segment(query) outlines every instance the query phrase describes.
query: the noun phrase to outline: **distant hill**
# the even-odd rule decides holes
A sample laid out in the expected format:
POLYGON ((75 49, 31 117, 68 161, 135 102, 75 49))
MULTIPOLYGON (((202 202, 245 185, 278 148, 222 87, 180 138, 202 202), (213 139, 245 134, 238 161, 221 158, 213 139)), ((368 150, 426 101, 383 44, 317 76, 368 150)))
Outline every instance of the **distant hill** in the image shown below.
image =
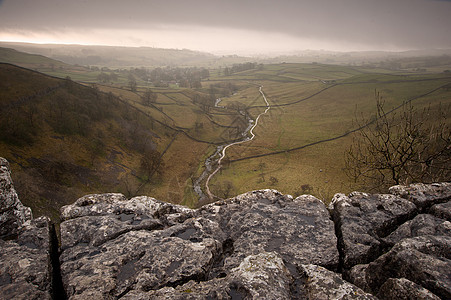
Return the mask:
POLYGON ((0 63, 6 63, 13 64, 18 66, 48 74, 60 74, 56 77, 65 77, 69 74, 73 75, 74 74, 84 73, 90 71, 86 68, 81 66, 76 66, 68 64, 58 60, 49 58, 45 56, 38 54, 32 54, 24 52, 19 51, 11 48, 4 48, 0 47, 0 63))
POLYGON ((55 60, 49 58, 42 55, 25 53, 9 48, 0 48, 0 62, 32 67, 39 65, 51 66, 52 65, 56 67, 62 66, 66 66, 66 64, 60 61, 55 60))
POLYGON ((148 67, 171 66, 191 66, 203 64, 207 64, 215 60, 216 56, 208 53, 189 50, 185 49, 181 50, 175 49, 165 49, 145 47, 126 47, 104 46, 68 45, 41 44, 21 43, 12 43, 0 42, 0 47, 6 47, 13 48, 19 51, 41 55, 64 62, 64 63, 83 66, 90 65, 112 67, 148 67))
POLYGON ((72 202, 83 194, 109 190, 127 193, 127 185, 133 181, 135 185, 143 181, 142 161, 143 157, 152 157, 150 163, 157 163, 159 158, 157 146, 169 134, 168 129, 120 99, 110 94, 103 93, 94 88, 84 86, 69 80, 60 79, 8 64, 1 63, 0 68, 0 154, 10 161, 15 174, 13 178, 19 194, 25 203, 32 208, 36 215, 49 212, 56 218, 59 206, 72 202))
POLYGON ((194 51, 186 49, 166 49, 146 47, 126 47, 108 46, 74 45, 41 44, 25 43, 0 42, 0 47, 12 48, 23 52, 45 56, 68 64, 82 66, 94 66, 116 68, 139 67, 146 67, 151 68, 155 67, 168 66, 172 67, 197 66, 217 68, 250 61, 267 64, 284 63, 309 63, 313 62, 344 65, 369 65, 378 66, 382 62, 384 67, 396 68, 407 65, 419 68, 448 64, 451 56, 451 49, 436 49, 393 52, 385 51, 372 51, 338 52, 322 50, 305 50, 269 55, 256 55, 252 57, 245 57, 234 55, 219 56, 204 52, 194 51), (415 63, 404 64, 407 59, 429 57, 433 58, 423 66, 415 63))

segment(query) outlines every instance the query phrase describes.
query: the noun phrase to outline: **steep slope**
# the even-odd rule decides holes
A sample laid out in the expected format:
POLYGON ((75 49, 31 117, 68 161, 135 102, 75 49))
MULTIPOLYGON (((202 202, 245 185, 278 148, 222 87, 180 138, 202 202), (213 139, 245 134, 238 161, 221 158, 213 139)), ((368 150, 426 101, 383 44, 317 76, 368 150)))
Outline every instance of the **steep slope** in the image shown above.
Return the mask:
POLYGON ((80 85, 68 79, 62 80, 8 64, 0 64, 0 153, 11 162, 11 166, 15 174, 14 179, 18 192, 25 205, 30 206, 38 216, 49 210, 55 219, 61 205, 70 203, 83 194, 97 191, 110 190, 128 193, 132 186, 139 185, 151 171, 158 175, 157 169, 161 164, 158 143, 165 142, 173 132, 115 96, 101 92, 96 89, 80 85), (143 157, 151 158, 146 170, 140 167, 143 157))
MULTIPOLYGON (((37 54, 32 54, 24 52, 21 52, 11 48, 0 48, 0 63, 8 63, 20 66, 26 68, 45 73, 66 72, 64 73, 76 74, 82 71, 87 73, 88 69, 87 68, 79 66, 70 65, 58 60, 53 59, 37 54)), ((63 78, 66 76, 59 76, 63 78)))
POLYGON ((61 62, 41 55, 25 53, 9 48, 0 48, 0 62, 9 63, 20 65, 26 67, 42 66, 46 65, 49 66, 53 65, 54 67, 67 66, 67 65, 61 62))

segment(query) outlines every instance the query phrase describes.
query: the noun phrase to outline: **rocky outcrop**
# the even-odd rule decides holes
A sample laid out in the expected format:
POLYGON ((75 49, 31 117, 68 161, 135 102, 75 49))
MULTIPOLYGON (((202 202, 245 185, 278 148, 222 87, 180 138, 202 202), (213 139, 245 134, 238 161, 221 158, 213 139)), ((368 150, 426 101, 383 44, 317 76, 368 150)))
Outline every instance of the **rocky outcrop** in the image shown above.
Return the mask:
POLYGON ((5 159, 0 157, 0 238, 4 238, 13 237, 18 234, 18 232, 23 225, 28 221, 32 219, 32 213, 30 208, 23 206, 18 197, 13 185, 8 161, 5 159))
POLYGON ((309 299, 377 299, 377 298, 365 292, 361 289, 350 283, 345 281, 339 275, 317 265, 303 265, 301 272, 304 276, 300 277, 304 280, 305 284, 304 288, 305 292, 304 296, 309 299))
POLYGON ((417 210, 416 206, 411 202, 405 199, 392 195, 373 195, 355 192, 346 197, 344 194, 336 194, 332 200, 330 207, 337 228, 337 232, 339 239, 339 250, 342 254, 343 263, 343 267, 348 269, 357 264, 361 264, 368 263, 381 254, 384 249, 384 245, 381 241, 381 238, 386 236, 398 226, 416 214, 417 210))
POLYGON ((60 248, 53 227, 48 218, 31 219, 31 212, 20 204, 13 188, 7 163, 2 162, 2 206, 9 217, 0 240, 0 298, 7 299, 242 299, 451 299, 451 248, 450 201, 451 185, 447 183, 391 188, 394 194, 376 195, 354 192, 349 195, 336 194, 328 208, 321 201, 310 195, 305 195, 295 198, 270 189, 246 193, 230 199, 209 204, 195 210, 161 201, 145 196, 128 199, 121 194, 100 194, 88 195, 61 209, 60 248))
POLYGON ((407 300, 411 299, 420 300, 439 300, 440 298, 421 286, 416 284, 415 283, 404 278, 390 278, 382 285, 379 291, 378 295, 381 299, 394 300, 407 300))
POLYGON ((63 211, 77 211, 79 216, 61 223, 61 271, 65 289, 69 298, 78 299, 89 297, 100 299, 111 297, 122 297, 132 290, 146 291, 159 289, 165 286, 175 286, 190 280, 204 280, 214 261, 221 251, 225 237, 221 237, 218 225, 204 218, 188 218, 192 210, 172 205, 170 210, 165 210, 166 204, 152 198, 142 197, 127 200, 116 194, 111 194, 109 199, 105 194, 100 197, 93 195, 88 197, 97 199, 95 203, 87 206, 83 199, 70 207, 64 207, 63 211), (184 216, 185 222, 175 222, 183 212, 188 213, 184 216))
POLYGON ((434 205, 430 208, 429 213, 439 218, 446 220, 451 221, 451 201, 447 201, 449 202, 434 205))
POLYGON ((382 285, 391 278, 405 278, 433 292, 438 296, 444 299, 451 299, 451 236, 433 236, 427 235, 413 238, 405 239, 398 243, 388 252, 369 264, 366 270, 366 279, 368 284, 373 292, 377 293, 382 285))
POLYGON ((394 186, 389 189, 390 193, 401 197, 407 199, 415 204, 420 210, 424 211, 435 204, 451 201, 451 182, 442 182, 444 183, 422 184, 424 183, 413 184, 406 186, 400 185, 394 186))
POLYGON ((253 255, 246 257, 238 267, 232 269, 227 277, 210 279, 212 280, 198 282, 190 281, 180 286, 172 287, 165 287, 155 291, 146 292, 134 291, 126 296, 125 299, 213 299, 291 299, 290 291, 289 287, 292 279, 290 274, 286 268, 281 257, 276 252, 263 252, 257 255, 253 255))
POLYGON ((0 229, 0 299, 45 299, 58 298, 63 294, 63 290, 59 288, 59 266, 57 249, 58 243, 53 225, 48 217, 32 218, 31 209, 22 205, 18 198, 11 179, 9 165, 5 159, 0 158, 0 201, 1 213, 0 218, 1 222, 0 229))
POLYGON ((224 268, 232 268, 238 266, 246 256, 257 254, 263 251, 275 251, 281 255, 285 261, 295 265, 313 263, 336 271, 339 261, 339 256, 336 245, 337 241, 334 231, 334 225, 324 204, 313 196, 305 195, 293 199, 288 195, 283 195, 274 190, 264 190, 246 193, 229 200, 216 202, 199 209, 197 213, 217 223, 226 235, 233 243, 233 253, 224 259, 224 268))
POLYGON ((8 162, 4 159, 0 157, 0 298, 5 299, 50 299, 52 286, 52 267, 50 261, 50 246, 49 219, 44 217, 32 220, 31 209, 23 206, 19 200, 13 185, 8 162))
MULTIPOLYGON (((261 253, 277 253, 277 265, 286 278, 286 288, 293 282, 286 265, 295 269, 303 264, 312 263, 336 270, 339 261, 334 225, 324 204, 313 196, 302 196, 295 199, 272 190, 263 190, 244 194, 230 200, 217 202, 196 210, 161 202, 149 197, 139 197, 128 200, 117 194, 92 195, 81 198, 72 205, 62 208, 61 239, 62 254, 60 258, 63 280, 67 294, 75 299, 90 296, 104 298, 110 295, 117 297, 161 289, 167 287, 175 288, 192 280, 202 282, 214 280, 227 293, 236 282, 240 282, 240 290, 247 295, 258 295, 263 292, 250 289, 253 285, 244 281, 242 271, 245 265, 256 260, 261 262, 261 253)), ((284 292, 289 299, 289 289, 285 288, 284 292)), ((192 286, 191 290, 199 288, 192 286)))
POLYGON ((413 219, 406 222, 400 226, 393 232, 390 235, 383 239, 384 242, 391 246, 393 246, 404 239, 427 235, 440 236, 442 235, 449 236, 451 235, 451 222, 440 218, 435 217, 429 214, 419 214, 413 219))
MULTIPOLYGON (((449 198, 451 185, 446 183, 428 185, 413 185, 406 187, 396 186, 396 194, 401 196, 406 200, 415 204, 416 209, 422 214, 409 213, 409 205, 403 203, 402 208, 406 213, 401 214, 398 208, 394 212, 390 210, 389 217, 395 219, 404 214, 400 221, 394 222, 383 231, 378 233, 379 225, 365 226, 370 233, 363 238, 358 235, 354 236, 341 224, 369 224, 360 220, 369 217, 359 217, 355 209, 350 208, 348 197, 341 195, 335 195, 334 207, 341 205, 345 207, 344 211, 349 210, 354 211, 354 218, 344 216, 340 209, 332 211, 335 217, 339 216, 338 222, 339 247, 342 251, 344 260, 343 269, 345 278, 352 282, 366 291, 376 295, 381 299, 435 299, 439 298, 446 299, 451 298, 451 224, 447 218, 451 212, 449 198), (355 255, 351 247, 346 248, 347 243, 364 250, 371 249, 368 245, 379 247, 380 253, 365 254, 365 259, 346 264, 346 258, 355 255), (369 243, 365 245, 365 239, 370 236, 369 243), (415 187, 419 187, 419 191, 415 191, 415 187), (409 192, 399 193, 400 190, 409 192), (344 200, 343 204, 339 203, 344 200)), ((380 224, 384 224, 382 216, 380 224)), ((374 210, 369 215, 375 214, 374 210)), ((357 255, 362 252, 356 251, 357 255)))
POLYGON ((52 268, 50 256, 50 248, 49 219, 45 217, 41 217, 30 222, 22 228, 17 239, 8 241, 0 240, 0 298, 5 299, 50 299, 52 287, 52 268))

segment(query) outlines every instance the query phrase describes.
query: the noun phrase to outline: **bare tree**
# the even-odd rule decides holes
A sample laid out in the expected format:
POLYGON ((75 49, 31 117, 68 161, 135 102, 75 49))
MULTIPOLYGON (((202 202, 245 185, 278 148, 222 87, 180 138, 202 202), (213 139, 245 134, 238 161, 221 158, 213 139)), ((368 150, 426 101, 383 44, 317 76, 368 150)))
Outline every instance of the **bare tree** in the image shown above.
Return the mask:
POLYGON ((160 153, 156 150, 146 150, 141 159, 141 168, 144 173, 148 178, 150 180, 151 177, 156 173, 160 175, 163 173, 164 162, 163 161, 160 153))
POLYGON ((132 92, 136 92, 137 90, 137 84, 136 80, 132 74, 130 74, 129 77, 129 87, 132 92))
POLYGON ((430 182, 451 180, 451 135, 449 125, 450 109, 441 107, 437 110, 433 111, 430 107, 419 112, 409 103, 405 103, 397 110, 392 110, 387 113, 384 109, 384 101, 378 92, 375 93, 377 112, 371 121, 367 120, 357 121, 363 128, 358 132, 345 156, 346 168, 347 175, 363 187, 371 190, 380 191, 394 184, 408 184, 414 182, 430 182))
POLYGON ((235 188, 234 184, 230 181, 226 180, 225 181, 218 183, 216 187, 215 185, 217 191, 216 193, 220 198, 225 199, 229 198, 232 195, 235 188))
POLYGON ((147 106, 149 106, 153 103, 155 103, 157 98, 157 94, 152 91, 151 89, 147 89, 143 95, 142 98, 142 103, 147 106))

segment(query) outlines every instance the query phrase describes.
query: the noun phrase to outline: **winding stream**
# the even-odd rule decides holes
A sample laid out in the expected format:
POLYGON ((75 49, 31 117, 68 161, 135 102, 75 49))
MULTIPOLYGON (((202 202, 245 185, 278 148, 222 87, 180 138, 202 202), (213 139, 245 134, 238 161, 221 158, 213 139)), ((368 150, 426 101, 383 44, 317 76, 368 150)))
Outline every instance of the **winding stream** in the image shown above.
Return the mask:
MULTIPOLYGON (((248 126, 241 135, 244 136, 242 140, 231 143, 218 146, 214 154, 208 157, 205 162, 205 168, 203 172, 199 178, 194 182, 194 190, 200 197, 199 201, 205 200, 207 197, 211 200, 215 198, 219 198, 211 192, 209 187, 209 183, 211 179, 222 167, 221 162, 225 158, 227 149, 232 146, 235 145, 251 141, 256 137, 253 131, 258 124, 260 117, 268 112, 271 108, 269 103, 267 100, 265 95, 262 90, 262 86, 260 86, 259 90, 266 104, 266 108, 264 112, 260 113, 255 120, 255 121, 249 118, 248 121, 249 125, 248 126), (201 182, 206 178, 205 186, 206 194, 202 191, 201 182), (213 165, 217 165, 216 169, 213 170, 213 165), (247 134, 250 133, 250 136, 247 134)), ((219 105, 220 99, 217 99, 215 105, 217 107, 223 107, 219 105)))

